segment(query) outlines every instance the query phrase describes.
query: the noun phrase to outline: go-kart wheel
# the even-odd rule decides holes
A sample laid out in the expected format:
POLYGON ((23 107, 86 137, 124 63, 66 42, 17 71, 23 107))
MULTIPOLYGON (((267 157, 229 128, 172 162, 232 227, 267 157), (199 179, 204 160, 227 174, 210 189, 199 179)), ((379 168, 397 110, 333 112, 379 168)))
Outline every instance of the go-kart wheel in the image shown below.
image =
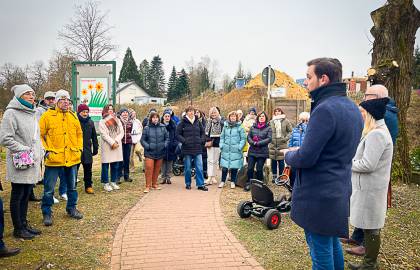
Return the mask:
POLYGON ((249 218, 251 216, 252 206, 252 202, 248 201, 242 201, 238 204, 237 209, 237 211, 238 215, 242 218, 249 218))
POLYGON ((173 168, 172 170, 174 175, 176 176, 180 176, 182 174, 182 170, 179 168, 173 168))
POLYGON ((274 209, 271 209, 267 211, 264 217, 264 223, 267 227, 267 228, 271 230, 273 229, 277 229, 281 221, 281 216, 278 210, 274 209))

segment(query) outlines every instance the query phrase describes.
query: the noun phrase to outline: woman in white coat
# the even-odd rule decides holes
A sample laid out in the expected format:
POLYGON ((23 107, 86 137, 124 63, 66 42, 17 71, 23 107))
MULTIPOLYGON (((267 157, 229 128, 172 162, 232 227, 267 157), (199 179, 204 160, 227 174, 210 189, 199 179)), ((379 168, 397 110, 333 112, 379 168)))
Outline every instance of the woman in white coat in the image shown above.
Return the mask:
POLYGON ((102 118, 99 123, 99 130, 101 137, 101 161, 102 165, 101 174, 101 183, 104 184, 104 189, 107 191, 117 190, 120 189, 116 183, 118 179, 118 168, 119 162, 123 161, 122 143, 121 141, 124 136, 124 130, 121 121, 114 115, 114 111, 112 105, 108 103, 103 109, 102 114, 102 118), (111 183, 108 178, 109 166, 111 173, 111 183))
POLYGON ((378 269, 377 257, 379 253, 380 245, 380 230, 384 227, 387 205, 387 193, 390 176, 393 151, 393 143, 389 132, 385 124, 384 117, 388 98, 382 98, 363 101, 360 105, 363 117, 365 122, 362 137, 353 160, 352 171, 352 195, 350 201, 350 223, 355 227, 363 229, 365 236, 365 243, 366 252, 362 264, 357 264, 349 263, 350 269, 378 269))

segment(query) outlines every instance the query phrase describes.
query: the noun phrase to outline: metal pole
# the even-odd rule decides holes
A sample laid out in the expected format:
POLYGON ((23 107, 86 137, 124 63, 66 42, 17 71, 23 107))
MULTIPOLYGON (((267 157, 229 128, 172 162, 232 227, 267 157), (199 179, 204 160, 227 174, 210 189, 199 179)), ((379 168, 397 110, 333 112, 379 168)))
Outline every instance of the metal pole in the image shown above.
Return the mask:
POLYGON ((271 83, 271 65, 268 65, 268 84, 267 97, 268 101, 270 99, 271 83))

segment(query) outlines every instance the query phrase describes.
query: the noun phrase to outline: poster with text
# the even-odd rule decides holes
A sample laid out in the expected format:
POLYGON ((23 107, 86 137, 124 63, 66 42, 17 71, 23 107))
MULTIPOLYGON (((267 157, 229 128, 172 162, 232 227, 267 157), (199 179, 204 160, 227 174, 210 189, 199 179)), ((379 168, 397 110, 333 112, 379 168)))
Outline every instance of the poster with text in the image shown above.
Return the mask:
POLYGON ((88 104, 90 111, 90 116, 93 121, 99 121, 102 117, 102 110, 105 105, 108 104, 108 78, 80 78, 80 103, 88 104))

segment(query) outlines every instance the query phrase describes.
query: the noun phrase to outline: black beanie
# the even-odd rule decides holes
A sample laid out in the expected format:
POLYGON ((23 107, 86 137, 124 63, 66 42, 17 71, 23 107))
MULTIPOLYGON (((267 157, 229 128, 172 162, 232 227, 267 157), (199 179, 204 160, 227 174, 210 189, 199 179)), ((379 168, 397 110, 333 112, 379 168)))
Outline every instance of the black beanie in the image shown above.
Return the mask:
POLYGON ((375 120, 379 120, 384 118, 386 110, 386 106, 389 101, 389 97, 384 97, 386 98, 373 99, 364 101, 359 104, 359 105, 367 111, 375 120))

